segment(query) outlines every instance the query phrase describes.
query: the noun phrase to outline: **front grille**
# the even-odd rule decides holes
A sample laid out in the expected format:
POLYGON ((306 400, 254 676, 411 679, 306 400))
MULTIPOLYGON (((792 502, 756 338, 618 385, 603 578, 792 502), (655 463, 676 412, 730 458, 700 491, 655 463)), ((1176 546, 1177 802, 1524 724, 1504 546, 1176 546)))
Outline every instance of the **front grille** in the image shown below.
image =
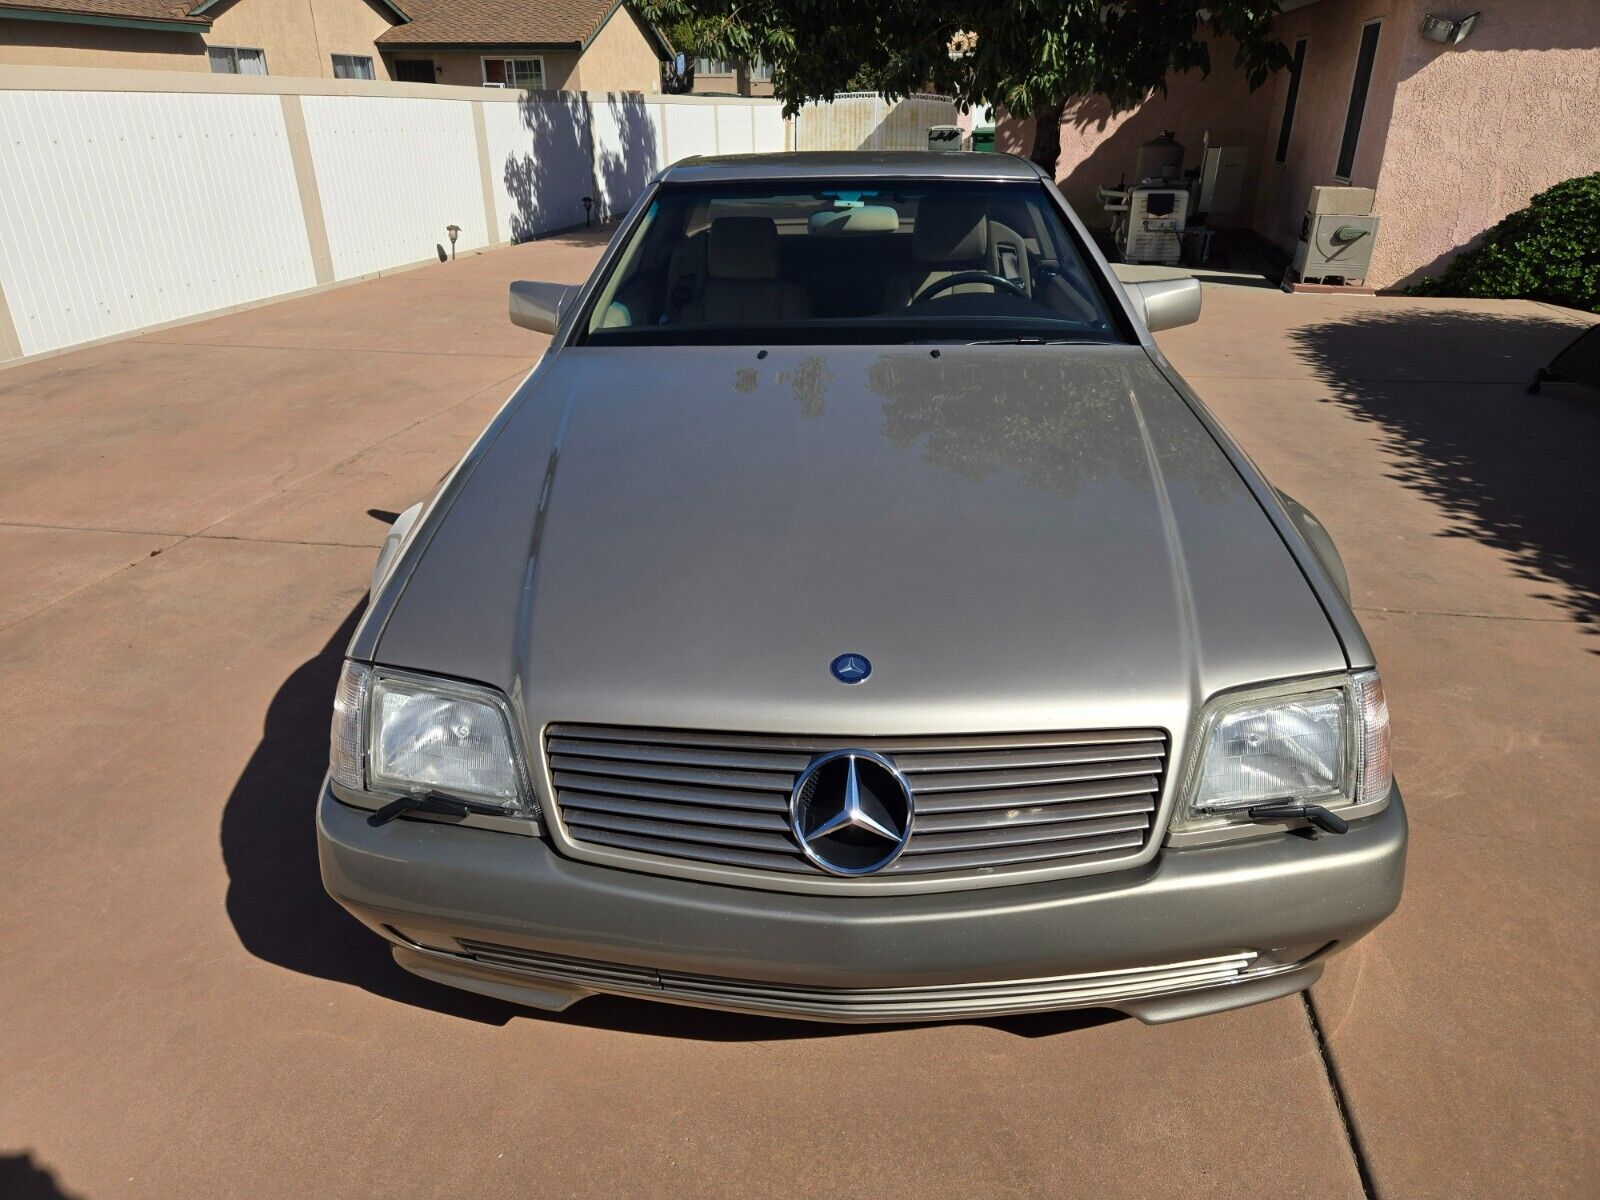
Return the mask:
POLYGON ((1167 744, 1164 732, 1151 729, 932 737, 843 739, 553 724, 547 730, 546 749, 562 823, 575 842, 686 860, 776 872, 821 874, 802 854, 789 828, 789 796, 796 777, 818 753, 844 748, 868 749, 892 760, 905 775, 916 798, 913 832, 903 854, 881 876, 925 875, 1116 859, 1132 855, 1147 845, 1160 792, 1167 744))
POLYGON ((1250 949, 1182 962, 1043 978, 903 987, 857 988, 801 986, 774 982, 720 977, 574 958, 463 938, 458 943, 468 956, 481 963, 548 980, 601 991, 679 999, 728 1008, 839 1019, 898 1020, 1011 1013, 1060 1008, 1106 1006, 1135 999, 1233 983, 1293 968, 1293 964, 1257 965, 1258 954, 1250 949))

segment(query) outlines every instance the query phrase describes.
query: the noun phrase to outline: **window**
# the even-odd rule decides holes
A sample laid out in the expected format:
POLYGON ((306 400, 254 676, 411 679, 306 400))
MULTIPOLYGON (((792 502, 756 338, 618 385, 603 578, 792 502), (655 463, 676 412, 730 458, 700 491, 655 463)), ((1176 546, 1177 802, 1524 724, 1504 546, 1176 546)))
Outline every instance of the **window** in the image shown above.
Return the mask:
POLYGON ((771 66, 758 59, 750 64, 749 75, 752 82, 767 83, 772 82, 772 70, 771 66))
POLYGON ((543 61, 541 57, 525 58, 482 58, 484 86, 518 88, 529 90, 544 90, 545 84, 543 61))
POLYGON ((701 76, 714 75, 732 75, 734 71, 733 64, 724 60, 708 58, 698 58, 696 64, 696 74, 701 76))
POLYGON ((436 82, 436 70, 432 59, 397 59, 394 63, 394 76, 397 81, 431 83, 436 82))
POLYGON ((596 289, 592 308, 579 324, 588 345, 898 344, 947 341, 1114 342, 1125 340, 1108 304, 1105 280, 1087 266, 1083 248, 1040 183, 903 179, 862 187, 863 179, 821 180, 804 184, 734 183, 662 185, 596 289))
POLYGON ((1373 21, 1363 27, 1358 57, 1335 173, 1336 178, 1347 181, 1351 178, 1355 156, 1381 28, 1381 21, 1373 21))
POLYGON ((264 51, 258 48, 210 46, 207 51, 212 73, 250 75, 264 75, 268 74, 264 51))
POLYGON ((1307 47, 1307 39, 1301 37, 1295 43, 1289 77, 1288 87, 1275 154, 1275 161, 1280 164, 1286 163, 1289 145, 1307 47))
POLYGON ((346 54, 332 54, 333 78, 342 79, 359 79, 370 80, 374 79, 373 61, 371 57, 346 54))

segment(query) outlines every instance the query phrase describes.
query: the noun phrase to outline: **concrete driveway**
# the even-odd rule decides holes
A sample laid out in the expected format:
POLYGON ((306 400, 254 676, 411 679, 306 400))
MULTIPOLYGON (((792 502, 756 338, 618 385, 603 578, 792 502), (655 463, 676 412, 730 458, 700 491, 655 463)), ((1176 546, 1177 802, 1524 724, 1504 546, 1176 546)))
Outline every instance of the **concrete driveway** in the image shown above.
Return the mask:
POLYGON ((1599 1189, 1597 1064, 1597 693, 1600 689, 1600 398, 1575 392, 1524 396, 1526 376, 1578 331, 1580 316, 1534 305, 1345 299, 1210 286, 1202 323, 1162 338, 1167 351, 1275 481, 1318 512, 1339 539, 1389 690, 1414 833, 1409 888, 1400 914, 1331 968, 1313 995, 1158 1029, 1086 1014, 860 1032, 600 999, 548 1018, 412 980, 320 891, 310 823, 334 679, 388 515, 419 497, 454 460, 544 345, 504 320, 504 284, 513 277, 582 278, 598 250, 579 237, 497 252, 0 371, 0 1012, 0 1196, 554 1196, 1593 1196, 1599 1189))

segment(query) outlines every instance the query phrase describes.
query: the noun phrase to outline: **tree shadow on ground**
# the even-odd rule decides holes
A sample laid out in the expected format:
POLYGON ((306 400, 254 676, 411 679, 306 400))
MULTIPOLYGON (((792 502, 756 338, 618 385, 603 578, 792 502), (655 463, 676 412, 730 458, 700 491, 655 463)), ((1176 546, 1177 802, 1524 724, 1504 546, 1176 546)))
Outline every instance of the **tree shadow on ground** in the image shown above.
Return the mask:
MULTIPOLYGON (((448 1016, 501 1026, 518 1016, 582 1027, 703 1041, 777 1041, 849 1035, 858 1027, 743 1015, 621 997, 599 996, 583 1000, 561 1014, 548 1014, 441 985, 411 975, 393 962, 387 943, 344 911, 322 888, 312 811, 326 767, 332 699, 345 650, 362 610, 351 611, 323 648, 289 675, 268 706, 261 739, 228 799, 221 823, 221 848, 229 879, 225 910, 246 950, 282 968, 362 989, 382 997, 448 1016)), ((1100 1024, 1118 1017, 1099 1009, 998 1019, 985 1023, 1021 1036, 1036 1037, 1100 1024)), ((14 1194, 0 1186, 0 1197, 14 1194)))
POLYGON ((1296 330, 1290 334, 1296 353, 1331 390, 1331 401, 1382 430, 1380 444, 1398 460, 1390 476, 1433 502, 1448 520, 1442 536, 1474 539, 1505 554, 1519 577, 1557 587, 1536 595, 1562 609, 1591 633, 1600 633, 1600 401, 1591 390, 1568 386, 1547 386, 1542 395, 1525 394, 1532 373, 1581 332, 1583 326, 1541 314, 1530 305, 1524 315, 1439 309, 1367 309, 1349 317, 1296 330))
POLYGON ((8 1200, 75 1200, 77 1195, 62 1188, 52 1171, 38 1163, 30 1152, 0 1153, 0 1196, 8 1200))

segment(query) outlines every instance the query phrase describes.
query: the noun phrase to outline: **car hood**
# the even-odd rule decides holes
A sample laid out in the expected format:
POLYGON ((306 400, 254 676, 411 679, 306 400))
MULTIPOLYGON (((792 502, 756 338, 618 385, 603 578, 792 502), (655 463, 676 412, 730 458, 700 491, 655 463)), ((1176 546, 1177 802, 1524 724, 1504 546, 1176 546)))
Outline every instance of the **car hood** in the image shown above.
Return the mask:
POLYGON ((378 662, 490 683, 515 697, 534 733, 550 720, 852 735, 1149 726, 1182 729, 1198 700, 1229 686, 1344 668, 1344 656, 1321 607, 1271 522, 1205 427, 1138 346, 978 346, 826 349, 721 347, 563 350, 530 380, 428 539, 379 638, 378 662), (866 655, 874 669, 865 684, 845 687, 830 675, 829 662, 845 651, 866 655))

